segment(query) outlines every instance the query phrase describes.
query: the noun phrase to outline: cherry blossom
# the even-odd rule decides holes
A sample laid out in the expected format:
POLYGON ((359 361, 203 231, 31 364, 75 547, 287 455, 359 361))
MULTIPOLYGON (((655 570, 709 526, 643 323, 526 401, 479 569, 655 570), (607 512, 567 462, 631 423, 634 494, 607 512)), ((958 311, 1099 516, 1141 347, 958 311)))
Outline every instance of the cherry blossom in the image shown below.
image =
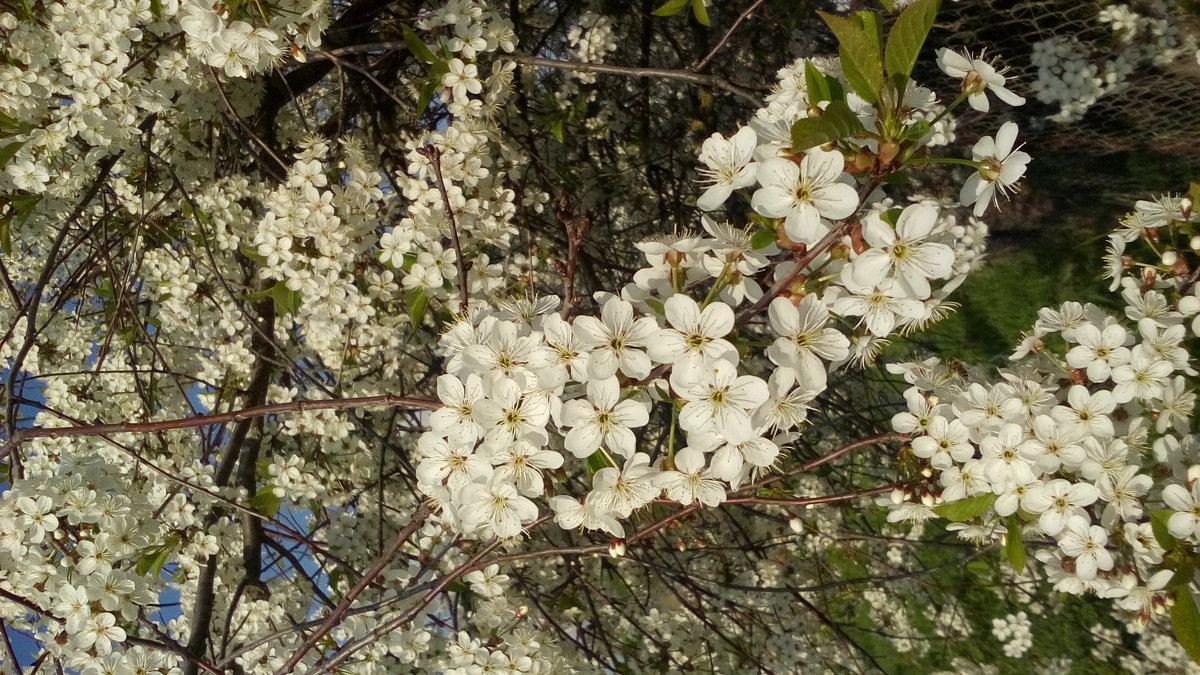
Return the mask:
POLYGON ((959 201, 965 206, 974 204, 973 214, 977 217, 982 216, 988 206, 1015 189, 1016 182, 1024 175, 1027 165, 1031 160, 1031 156, 1015 147, 1018 126, 1012 122, 1005 122, 994 137, 984 136, 972 148, 973 161, 980 163, 978 171, 967 178, 959 194, 959 201))
POLYGON ((755 183, 756 164, 752 163, 753 153, 757 145, 757 137, 752 127, 747 126, 742 128, 730 138, 726 139, 719 134, 714 134, 703 142, 699 158, 706 168, 699 170, 709 186, 697 201, 697 207, 705 211, 711 211, 721 207, 734 190, 749 187, 755 183))
POLYGON ((784 218, 784 230, 792 241, 815 244, 826 231, 821 219, 837 220, 851 215, 858 206, 858 197, 854 188, 843 179, 844 160, 841 153, 812 148, 798 164, 789 159, 771 158, 760 163, 757 178, 761 187, 752 196, 752 207, 758 212, 769 217, 784 218))

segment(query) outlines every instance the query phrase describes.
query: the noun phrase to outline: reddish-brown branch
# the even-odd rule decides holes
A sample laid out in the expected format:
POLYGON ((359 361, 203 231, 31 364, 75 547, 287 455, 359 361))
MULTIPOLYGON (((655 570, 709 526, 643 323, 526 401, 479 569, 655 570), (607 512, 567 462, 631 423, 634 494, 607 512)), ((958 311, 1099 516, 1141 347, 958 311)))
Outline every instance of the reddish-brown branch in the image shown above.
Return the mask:
POLYGON ((848 235, 857 221, 858 214, 866 203, 866 198, 882 183, 884 176, 872 177, 859 189, 859 206, 851 216, 840 221, 821 239, 794 259, 795 265, 789 272, 778 279, 760 299, 736 315, 736 324, 740 326, 763 310, 792 284, 820 254, 831 248, 844 236, 848 235))
MULTIPOLYGON (((327 658, 318 662, 310 672, 333 672, 355 652, 373 641, 410 621, 443 592, 454 581, 471 572, 492 565, 552 556, 578 556, 605 553, 609 550, 608 544, 551 548, 493 557, 484 560, 484 556, 498 545, 498 539, 494 541, 464 564, 440 577, 427 593, 403 614, 388 621, 356 640, 343 645, 327 658)), ((800 506, 834 503, 889 492, 900 484, 888 484, 851 493, 813 497, 771 498, 751 496, 729 498, 724 503, 800 506)), ((689 514, 700 510, 702 504, 694 502, 637 531, 626 539, 626 543, 634 543, 666 527, 689 514)), ((530 527, 546 522, 549 518, 543 517, 530 527)))
POLYGON ((756 496, 730 497, 723 504, 757 504, 787 506, 804 506, 833 503, 850 500, 862 497, 886 493, 898 487, 903 487, 904 483, 891 483, 850 493, 813 497, 762 497, 756 496))
POLYGON ((754 483, 746 485, 741 491, 756 489, 764 486, 781 478, 788 477, 807 472, 813 469, 850 453, 857 449, 874 445, 880 445, 885 443, 906 440, 907 435, 896 433, 885 433, 880 435, 853 442, 842 446, 828 453, 810 461, 792 468, 782 473, 770 475, 754 483))
POLYGON ((444 179, 441 166, 441 152, 436 146, 428 145, 417 149, 417 152, 430 160, 433 169, 437 187, 441 196, 451 232, 453 247, 456 253, 456 263, 460 300, 460 314, 465 316, 468 310, 469 302, 469 286, 463 253, 456 220, 444 179))
POLYGON ((253 406, 224 413, 204 415, 154 422, 109 424, 54 428, 27 428, 18 430, 13 437, 0 451, 1 460, 15 447, 27 440, 40 437, 57 438, 88 436, 101 436, 122 433, 157 433, 165 431, 237 422, 268 415, 316 410, 335 410, 376 406, 405 407, 429 410, 438 410, 442 404, 433 400, 383 394, 375 396, 309 401, 305 400, 253 406))
POLYGON ((327 634, 339 624, 354 601, 394 559, 411 536, 424 522, 432 510, 423 503, 414 514, 411 522, 398 532, 391 545, 378 558, 372 566, 338 604, 323 623, 289 658, 285 664, 275 671, 275 675, 284 675, 292 672, 305 655, 327 634))

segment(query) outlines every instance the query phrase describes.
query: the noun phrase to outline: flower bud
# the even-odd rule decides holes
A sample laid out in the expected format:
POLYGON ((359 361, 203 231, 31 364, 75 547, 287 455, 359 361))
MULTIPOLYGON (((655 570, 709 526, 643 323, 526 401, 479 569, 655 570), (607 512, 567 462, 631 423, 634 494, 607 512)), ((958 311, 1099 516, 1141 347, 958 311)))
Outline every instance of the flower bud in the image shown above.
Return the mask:
POLYGON ((1187 197, 1182 197, 1179 203, 1182 216, 1186 219, 1191 219, 1193 203, 1191 198, 1187 197))
POLYGON ((804 530, 804 522, 798 517, 794 515, 789 519, 789 526, 793 533, 798 534, 802 534, 804 530))
POLYGON ((1163 252, 1161 259, 1163 264, 1169 267, 1173 267, 1176 263, 1178 258, 1177 253, 1173 250, 1168 250, 1163 252))
POLYGON ((1187 480, 1190 484, 1200 479, 1200 465, 1193 465, 1188 468, 1187 475, 1187 480))
POLYGON ((868 248, 863 239, 862 225, 861 222, 855 222, 850 229, 849 235, 850 233, 851 246, 855 253, 856 254, 861 254, 868 248))
POLYGON ((860 149, 849 162, 850 168, 855 171, 864 172, 870 171, 875 166, 875 157, 864 149, 860 149))
POLYGON ((890 499, 893 505, 900 505, 905 501, 906 495, 905 491, 899 488, 894 488, 890 494, 890 499))
POLYGON ((626 552, 626 543, 624 539, 616 538, 610 539, 609 550, 609 556, 613 558, 619 558, 624 556, 626 552))
POLYGON ((879 143, 877 153, 881 167, 888 167, 892 165, 899 152, 900 147, 899 144, 893 141, 879 143))
POLYGON ((775 228, 776 234, 776 243, 781 249, 788 250, 793 250, 798 246, 805 246, 802 244, 798 244, 790 239, 787 235, 781 223, 775 228))

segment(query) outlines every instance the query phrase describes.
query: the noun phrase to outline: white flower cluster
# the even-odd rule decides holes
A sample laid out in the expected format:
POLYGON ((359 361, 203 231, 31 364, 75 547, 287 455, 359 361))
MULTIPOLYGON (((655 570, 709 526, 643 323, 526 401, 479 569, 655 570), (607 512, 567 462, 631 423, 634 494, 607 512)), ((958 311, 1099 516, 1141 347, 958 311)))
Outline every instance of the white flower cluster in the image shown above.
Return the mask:
MULTIPOLYGON (((1110 273, 1124 310, 1119 318, 1094 305, 1071 302, 1040 310, 1037 322, 1012 358, 1018 364, 994 382, 968 381, 935 360, 896 368, 912 386, 906 394, 909 409, 892 420, 896 431, 914 435, 910 450, 915 460, 932 471, 940 487, 932 493, 896 493, 891 519, 919 519, 934 516, 933 504, 977 499, 979 524, 960 529, 960 535, 986 540, 1035 532, 1055 540, 1056 550, 1040 549, 1036 556, 1057 589, 1073 593, 1089 592, 1115 599, 1117 606, 1147 620, 1153 611, 1162 611, 1172 571, 1161 566, 1174 541, 1200 542, 1200 467, 1193 466, 1196 442, 1191 421, 1196 396, 1188 381, 1196 372, 1184 342, 1189 336, 1187 320, 1200 314, 1190 262, 1195 254, 1189 237, 1197 222, 1187 200, 1169 197, 1139 203, 1110 240, 1110 273), (1125 249, 1139 240, 1150 242, 1152 259, 1142 263, 1125 249), (1151 524, 1155 513, 1164 514, 1159 526, 1151 524), (1174 477, 1166 484, 1153 476, 1174 477)), ((1200 323, 1193 321, 1191 334, 1196 336, 1200 323)))
POLYGON ((1084 41, 1075 36, 1056 35, 1032 44, 1031 64, 1036 70, 1036 78, 1030 86, 1039 101, 1060 108, 1050 119, 1062 122, 1077 120, 1102 97, 1122 89, 1136 70, 1147 66, 1164 67, 1176 61, 1180 56, 1197 52, 1196 36, 1179 29, 1186 10, 1173 0, 1159 0, 1151 3, 1140 4, 1136 10, 1125 4, 1115 4, 1104 8, 1097 15, 1098 21, 1111 27, 1114 39, 1111 43, 1095 44, 1084 41))
MULTIPOLYGON (((499 307, 478 305, 443 336, 441 350, 449 361, 437 387, 443 407, 430 417, 430 431, 421 438, 418 473, 421 491, 437 500, 443 518, 457 529, 483 537, 513 538, 540 515, 536 500, 547 496, 560 526, 603 531, 618 539, 628 535, 621 522, 656 499, 714 506, 773 467, 807 415, 808 404, 826 388, 828 370, 849 360, 868 361, 890 333, 938 319, 944 312, 943 301, 978 257, 978 242, 957 226, 951 210, 926 201, 898 209, 875 193, 860 196, 842 151, 810 148, 794 157, 790 136, 762 135, 746 126, 729 139, 714 134, 700 150, 711 185, 699 201, 706 210, 719 208, 735 190, 758 185, 750 201, 757 214, 778 224, 773 238, 799 258, 811 247, 815 252, 800 270, 793 262, 774 266, 775 279, 794 279, 784 294, 769 301, 757 279, 782 250, 773 240, 757 241, 744 229, 703 217, 706 236, 681 235, 640 245, 647 262, 618 296, 599 293, 600 316, 580 315, 569 321, 557 312, 557 297, 499 307), (764 364, 744 360, 735 342, 742 312, 769 309, 768 373, 760 376, 764 364), (670 438, 658 460, 639 450, 637 439, 658 401, 668 403, 670 438), (583 494, 556 483, 557 470, 573 461, 584 465, 592 485, 583 494), (855 326, 853 341, 835 326, 835 319, 855 326), (848 231, 842 221, 862 211, 861 221, 848 231)), ((1008 122, 994 141, 987 137, 974 148, 980 167, 962 190, 977 214, 1022 174, 1029 156, 1014 150, 1016 126, 1008 122)), ((1003 87, 1004 77, 993 70, 972 95, 1003 87)), ((969 62, 955 77, 966 82, 987 64, 969 62)), ((933 103, 932 93, 921 89, 913 98, 933 103)), ((874 115, 873 108, 862 101, 862 116, 874 115)))
POLYGON ((1032 648, 1033 636, 1031 630, 1031 623, 1026 613, 1022 611, 1015 614, 1010 614, 1003 618, 993 619, 992 635, 997 639, 1005 643, 1003 648, 1005 655, 1011 658, 1021 658, 1032 648))
MULTIPOLYGON (((570 54, 574 59, 584 63, 602 63, 609 53, 617 49, 617 42, 611 21, 608 17, 588 11, 584 13, 570 29, 567 34, 567 43, 570 48, 570 54)), ((596 74, 585 72, 574 72, 571 77, 586 85, 595 82, 596 74)))

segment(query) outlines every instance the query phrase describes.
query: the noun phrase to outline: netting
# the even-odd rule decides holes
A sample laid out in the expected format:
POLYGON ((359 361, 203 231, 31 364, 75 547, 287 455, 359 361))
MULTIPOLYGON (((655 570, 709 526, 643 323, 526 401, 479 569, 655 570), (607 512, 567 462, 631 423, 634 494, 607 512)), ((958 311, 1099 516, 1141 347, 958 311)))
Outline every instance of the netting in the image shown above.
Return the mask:
MULTIPOLYGON (((1193 7, 1180 2, 1143 2, 1127 4, 1068 1, 988 2, 984 0, 970 0, 945 4, 934 43, 999 53, 1028 103, 1010 113, 1021 122, 1026 141, 1039 152, 1029 182, 1035 192, 1024 205, 1039 201, 1041 193, 1057 195, 1052 206, 1059 216, 1098 216, 1148 194, 1180 190, 1200 172, 1200 114, 1196 94, 1200 79, 1196 45, 1198 18, 1193 7)), ((1002 217, 998 226, 1020 227, 1021 223, 1002 217)), ((1029 215, 1017 208, 1023 220, 1029 215)))

